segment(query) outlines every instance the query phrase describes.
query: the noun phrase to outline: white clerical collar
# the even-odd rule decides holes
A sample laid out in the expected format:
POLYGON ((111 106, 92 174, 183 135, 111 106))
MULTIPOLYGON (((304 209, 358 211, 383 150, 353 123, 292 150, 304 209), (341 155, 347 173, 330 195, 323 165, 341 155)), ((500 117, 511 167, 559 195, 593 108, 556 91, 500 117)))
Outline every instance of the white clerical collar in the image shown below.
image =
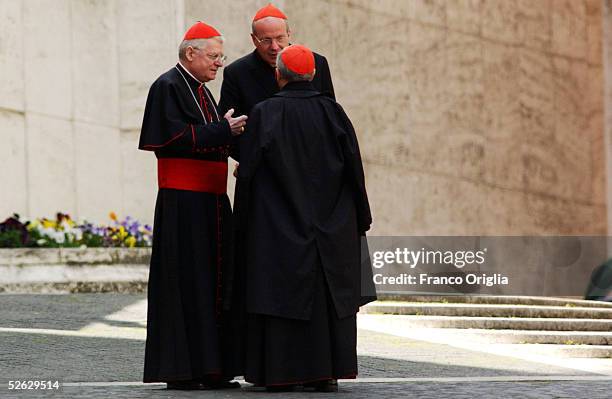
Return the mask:
POLYGON ((199 81, 194 75, 190 73, 190 72, 179 60, 178 63, 186 73, 190 76, 197 82, 201 85, 204 85, 204 82, 199 81))

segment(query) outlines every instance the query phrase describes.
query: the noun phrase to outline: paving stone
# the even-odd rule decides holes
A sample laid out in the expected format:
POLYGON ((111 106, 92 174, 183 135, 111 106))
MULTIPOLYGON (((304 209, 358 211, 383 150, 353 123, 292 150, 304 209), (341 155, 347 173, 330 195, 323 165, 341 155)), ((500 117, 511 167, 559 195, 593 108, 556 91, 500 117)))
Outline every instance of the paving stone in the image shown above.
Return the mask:
POLYGON ((305 397, 328 398, 472 398, 609 398, 612 387, 612 379, 588 381, 580 380, 598 375, 568 368, 412 339, 359 329, 359 381, 341 381, 339 394, 323 394, 300 391, 291 393, 271 394, 245 384, 241 390, 185 392, 165 390, 162 384, 141 384, 144 349, 144 334, 131 339, 121 338, 121 329, 127 327, 144 331, 142 314, 133 314, 131 318, 109 320, 107 316, 143 302, 145 295, 109 294, 76 294, 72 295, 0 295, 0 398, 7 398, 208 398, 300 398, 305 397), (57 380, 67 384, 58 391, 8 391, 7 382, 13 380, 57 380), (112 331, 117 331, 117 338, 65 335, 61 329, 73 334, 94 323, 103 323, 112 331), (393 381, 371 382, 371 378, 423 378, 431 381, 393 381), (477 381, 477 377, 507 378, 512 381, 477 381), (436 378, 461 378, 465 380, 440 382, 436 378), (11 330, 17 328, 38 329, 30 332, 11 330), (523 378, 537 378, 539 381, 519 381, 523 378), (93 386, 113 382, 119 385, 93 386), (558 378, 568 378, 576 380, 563 381, 558 378), (80 381, 84 386, 73 386, 80 381))

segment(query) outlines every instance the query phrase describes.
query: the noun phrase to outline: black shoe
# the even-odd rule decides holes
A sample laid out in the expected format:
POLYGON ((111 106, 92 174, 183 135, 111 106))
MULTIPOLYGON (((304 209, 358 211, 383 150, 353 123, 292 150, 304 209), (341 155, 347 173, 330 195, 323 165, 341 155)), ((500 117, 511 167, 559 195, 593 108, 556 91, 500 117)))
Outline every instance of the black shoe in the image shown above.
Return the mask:
POLYGON ((203 390, 207 388, 201 383, 196 381, 178 381, 176 382, 168 382, 167 385, 167 389, 170 390, 203 390))
POLYGON ((266 391, 271 392, 290 392, 294 391, 295 385, 291 384, 287 385, 280 385, 266 386, 266 391))
POLYGON ((316 382, 305 383, 303 386, 306 388, 314 388, 314 391, 319 392, 338 392, 338 384, 336 379, 330 379, 332 380, 314 381, 316 382))

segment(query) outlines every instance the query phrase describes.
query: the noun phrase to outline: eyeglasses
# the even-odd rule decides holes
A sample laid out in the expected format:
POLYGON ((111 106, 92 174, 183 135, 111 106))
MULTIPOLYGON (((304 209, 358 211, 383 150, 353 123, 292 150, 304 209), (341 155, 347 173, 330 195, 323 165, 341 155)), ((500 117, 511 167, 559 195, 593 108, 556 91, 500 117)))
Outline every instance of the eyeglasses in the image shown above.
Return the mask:
MULTIPOLYGON (((207 58, 214 62, 219 62, 222 64, 224 64, 226 62, 227 58, 228 57, 222 54, 207 54, 209 53, 205 54, 207 58)), ((194 50, 200 51, 203 49, 195 48, 194 46, 194 50)))
POLYGON ((222 64, 224 64, 226 62, 227 58, 228 57, 222 54, 206 54, 206 55, 211 61, 215 62, 219 62, 222 64))
POLYGON ((266 38, 260 39, 255 36, 253 36, 259 44, 265 47, 267 47, 271 46, 273 42, 276 42, 279 46, 283 46, 288 44, 289 39, 288 35, 282 35, 275 38, 266 38))

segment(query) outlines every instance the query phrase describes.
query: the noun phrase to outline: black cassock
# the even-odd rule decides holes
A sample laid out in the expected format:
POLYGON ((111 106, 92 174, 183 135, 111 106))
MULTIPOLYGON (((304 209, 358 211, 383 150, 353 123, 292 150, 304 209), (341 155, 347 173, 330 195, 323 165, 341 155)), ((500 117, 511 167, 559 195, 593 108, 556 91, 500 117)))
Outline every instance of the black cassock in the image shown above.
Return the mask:
MULTIPOLYGON (((274 69, 261 58, 255 50, 233 62, 224 69, 220 100, 219 104, 221 111, 225 112, 231 108, 235 108, 235 115, 248 115, 256 104, 270 97, 279 91, 275 76, 274 69)), ((316 90, 335 99, 334 91, 328 63, 324 56, 314 53, 316 73, 312 83, 316 90)))
MULTIPOLYGON (((260 57, 255 49, 224 68, 219 107, 223 114, 233 107, 236 115, 249 115, 253 107, 258 103, 269 98, 280 91, 275 78, 275 70, 260 57)), ((234 334, 231 338, 235 343, 234 352, 238 355, 236 359, 240 361, 240 354, 243 350, 246 327, 246 319, 238 315, 244 315, 244 308, 245 300, 244 295, 245 275, 239 271, 232 278, 228 288, 233 288, 234 292, 231 300, 233 316, 231 320, 232 326, 229 333, 234 334)), ((316 90, 330 97, 335 99, 335 95, 328 63, 324 56, 314 52, 316 73, 312 83, 316 90)), ((239 162, 239 151, 234 151, 231 155, 239 162)), ((240 191, 240 182, 236 181, 236 192, 240 191)), ((242 246, 237 242, 237 248, 242 246)), ((241 265, 237 264, 239 270, 241 265)))
MULTIPOLYGON (((148 290, 148 312, 144 375, 144 382, 175 381, 191 380, 221 375, 230 377, 239 372, 224 358, 229 344, 223 337, 222 288, 231 257, 230 242, 231 210, 229 200, 223 188, 224 180, 220 192, 206 192, 172 188, 159 188, 155 210, 153 243, 148 290)), ((154 151, 158 161, 158 173, 162 172, 160 162, 177 162, 208 163, 227 170, 227 161, 232 138, 229 123, 219 118, 219 111, 209 90, 189 74, 181 65, 177 66, 160 76, 150 87, 138 149, 154 151)), ((184 173, 178 178, 202 184, 184 173)))
POLYGON ((370 227, 371 217, 358 145, 352 124, 340 106, 332 99, 316 91, 309 82, 289 83, 270 99, 254 107, 240 145, 241 159, 235 205, 241 246, 236 250, 237 266, 246 277, 246 306, 248 326, 245 372, 245 380, 262 385, 287 384, 333 378, 351 378, 357 374, 356 342, 356 313, 360 306, 374 299, 362 292, 362 282, 368 294, 374 292, 370 267, 362 274, 360 239, 370 227))

